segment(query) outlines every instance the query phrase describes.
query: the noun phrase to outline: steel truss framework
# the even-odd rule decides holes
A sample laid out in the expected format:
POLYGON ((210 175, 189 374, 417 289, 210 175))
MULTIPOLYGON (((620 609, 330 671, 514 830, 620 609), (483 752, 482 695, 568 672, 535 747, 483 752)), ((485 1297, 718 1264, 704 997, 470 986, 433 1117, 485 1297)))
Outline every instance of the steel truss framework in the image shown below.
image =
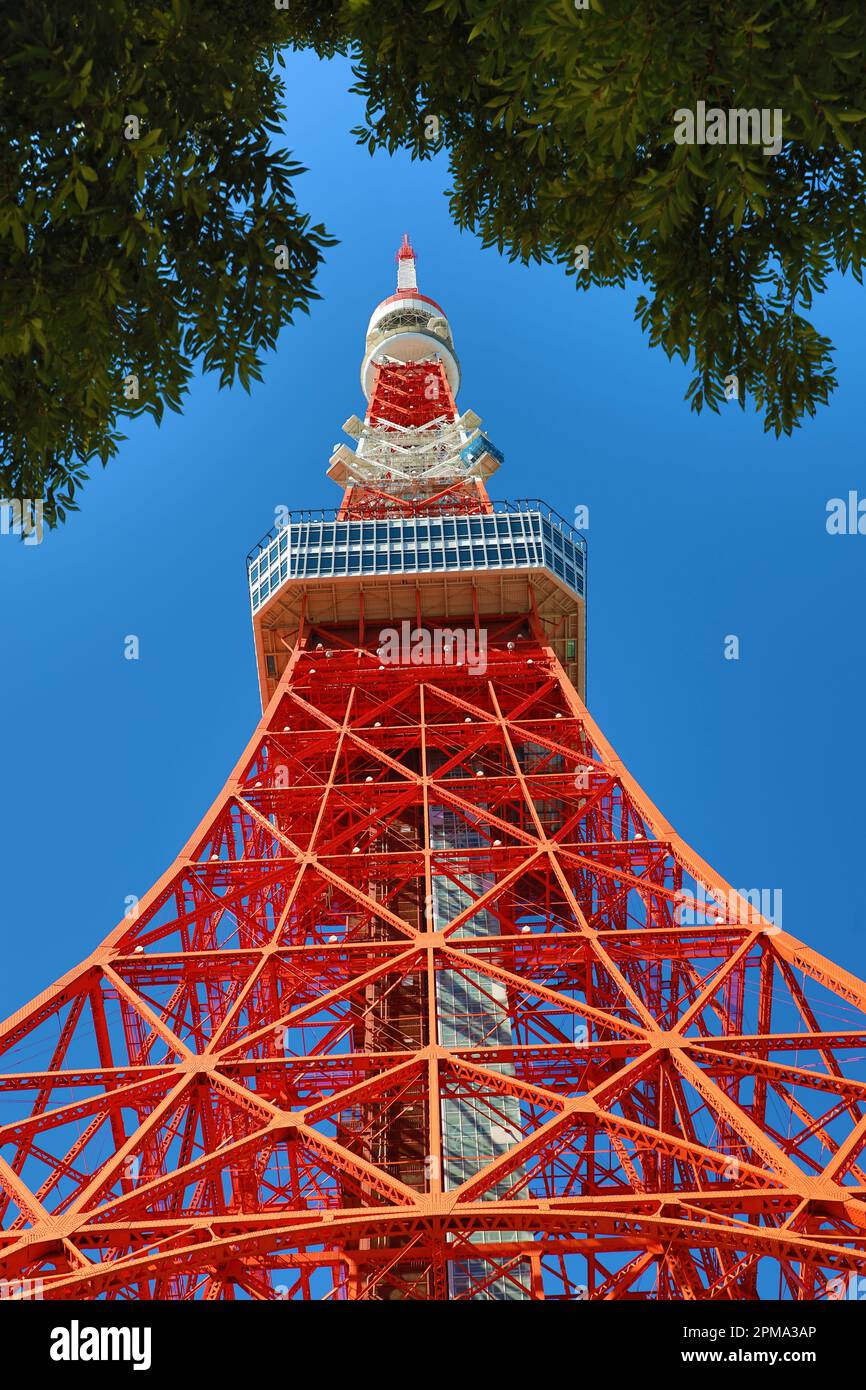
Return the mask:
POLYGON ((487 670, 406 664, 385 669, 360 628, 304 631, 251 743, 186 848, 139 906, 88 958, 1 1026, 0 1277, 40 1281, 44 1298, 447 1299, 453 1263, 473 1272, 459 1297, 483 1298, 508 1284, 530 1299, 823 1299, 865 1271, 866 985, 762 918, 684 844, 629 775, 586 711, 532 616, 504 617, 488 630, 487 670), (506 1152, 481 1158, 459 1187, 443 1191, 442 1106, 450 1099, 475 1107, 489 1133, 506 1107, 520 1128, 506 1152), (482 1036, 465 1048, 442 1046, 441 1000, 476 999, 480 987, 510 1019, 509 1044, 482 1036), (455 885, 461 910, 444 924, 429 911, 435 881, 455 885), (729 904, 706 921, 687 907, 699 884, 729 904), (440 849, 430 827, 443 810, 468 831, 440 849), (495 931, 471 934, 482 911, 495 931), (394 1144, 407 1114, 411 1141, 394 1144))
POLYGON ((426 359, 408 364, 387 360, 375 364, 373 389, 365 422, 360 430, 358 447, 346 475, 351 491, 383 489, 394 502, 415 500, 455 482, 471 489, 479 476, 477 462, 463 459, 460 450, 477 436, 477 428, 461 421, 441 362, 426 359))

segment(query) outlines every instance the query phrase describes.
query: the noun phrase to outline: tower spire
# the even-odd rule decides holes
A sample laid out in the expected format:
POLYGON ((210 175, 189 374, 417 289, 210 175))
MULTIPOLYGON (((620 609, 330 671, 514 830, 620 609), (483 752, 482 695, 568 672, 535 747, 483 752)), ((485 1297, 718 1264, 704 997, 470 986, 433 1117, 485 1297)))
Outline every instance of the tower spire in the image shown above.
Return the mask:
MULTIPOLYGON (((455 402, 460 382, 460 369, 449 322, 440 304, 417 289, 415 251, 406 232, 397 253, 398 288, 375 307, 367 328, 360 378, 369 405, 363 421, 352 415, 343 427, 358 445, 335 444, 327 473, 339 486, 367 489, 367 502, 381 509, 386 498, 399 499, 399 506, 414 505, 442 494, 443 488, 455 487, 471 494, 476 507, 483 505, 478 488, 499 466, 503 456, 479 430, 481 418, 470 410, 460 413, 455 402)), ((358 489, 345 502, 355 512, 363 499, 358 489)))
POLYGON ((417 289, 416 256, 410 241, 409 233, 405 232, 400 246, 396 254, 396 258, 398 270, 397 277, 397 292, 417 289))

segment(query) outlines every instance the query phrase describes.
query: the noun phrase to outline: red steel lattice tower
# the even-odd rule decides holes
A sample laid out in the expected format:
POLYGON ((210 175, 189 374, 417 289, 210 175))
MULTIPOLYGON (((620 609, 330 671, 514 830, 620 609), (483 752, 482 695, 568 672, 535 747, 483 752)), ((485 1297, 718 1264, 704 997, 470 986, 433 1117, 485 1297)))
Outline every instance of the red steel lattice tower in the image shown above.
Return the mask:
POLYGON ((808 1299, 847 1296, 866 1272, 866 985, 784 932, 755 901, 732 890, 672 829, 621 763, 583 706, 586 544, 541 502, 491 503, 485 482, 501 461, 472 412, 458 413, 459 365, 444 311, 418 290, 409 239, 398 252, 398 289, 372 314, 362 368, 367 414, 345 424, 357 447, 337 447, 328 474, 345 489, 339 513, 291 514, 250 555, 248 570, 264 715, 233 773, 178 858, 140 904, 89 957, 1 1025, 0 1277, 49 1298, 190 1299, 808 1299))

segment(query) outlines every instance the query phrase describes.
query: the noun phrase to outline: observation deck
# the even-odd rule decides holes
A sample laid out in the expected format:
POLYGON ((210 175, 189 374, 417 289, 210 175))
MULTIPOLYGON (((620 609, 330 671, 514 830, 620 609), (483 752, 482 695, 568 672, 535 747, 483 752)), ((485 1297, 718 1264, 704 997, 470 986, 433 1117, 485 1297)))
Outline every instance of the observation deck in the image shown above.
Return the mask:
POLYGON ((537 610, 549 640, 570 678, 582 693, 585 683, 585 610, 587 575, 587 540, 539 499, 491 502, 491 510, 479 514, 395 515, 386 519, 341 519, 335 510, 295 511, 262 538, 247 557, 247 572, 263 702, 267 702, 287 661, 288 648, 303 621, 334 625, 358 621, 360 614, 368 625, 411 619, 472 619, 537 610))

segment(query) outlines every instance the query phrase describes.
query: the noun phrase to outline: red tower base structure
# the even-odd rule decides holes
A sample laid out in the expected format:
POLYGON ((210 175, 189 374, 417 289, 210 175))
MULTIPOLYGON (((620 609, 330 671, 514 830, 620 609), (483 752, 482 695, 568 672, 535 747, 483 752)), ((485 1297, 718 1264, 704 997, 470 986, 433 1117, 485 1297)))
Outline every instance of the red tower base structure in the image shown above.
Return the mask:
POLYGON ((762 1267, 773 1271, 765 1296, 823 1297, 864 1268, 864 1082, 843 1079, 866 1045, 864 984, 759 918, 683 926, 684 884, 698 880, 728 902, 729 888, 686 847, 638 788, 595 726, 544 641, 520 618, 491 632, 483 678, 453 667, 381 669, 376 652, 358 648, 357 633, 315 632, 298 648, 248 749, 184 852, 143 903, 137 921, 123 923, 88 959, 2 1026, 4 1100, 21 1111, 1 1127, 0 1183, 5 1193, 0 1269, 7 1280, 40 1280, 45 1298, 447 1298, 452 1263, 480 1272, 463 1297, 509 1280, 529 1298, 757 1298, 762 1267), (446 1097, 469 1103, 491 1128, 518 1110, 520 1133, 506 1153, 444 1192, 440 1113, 446 1097), (437 1041, 437 979, 447 974, 506 1008, 512 1040, 451 1049, 437 1041), (487 891, 438 931, 424 917, 433 875, 460 887, 486 879, 487 891), (472 829, 477 848, 432 849, 427 827, 437 807, 472 829), (468 937, 464 924, 483 907, 497 922, 497 935, 468 937), (395 1143, 402 1116, 416 1142, 395 1143))

